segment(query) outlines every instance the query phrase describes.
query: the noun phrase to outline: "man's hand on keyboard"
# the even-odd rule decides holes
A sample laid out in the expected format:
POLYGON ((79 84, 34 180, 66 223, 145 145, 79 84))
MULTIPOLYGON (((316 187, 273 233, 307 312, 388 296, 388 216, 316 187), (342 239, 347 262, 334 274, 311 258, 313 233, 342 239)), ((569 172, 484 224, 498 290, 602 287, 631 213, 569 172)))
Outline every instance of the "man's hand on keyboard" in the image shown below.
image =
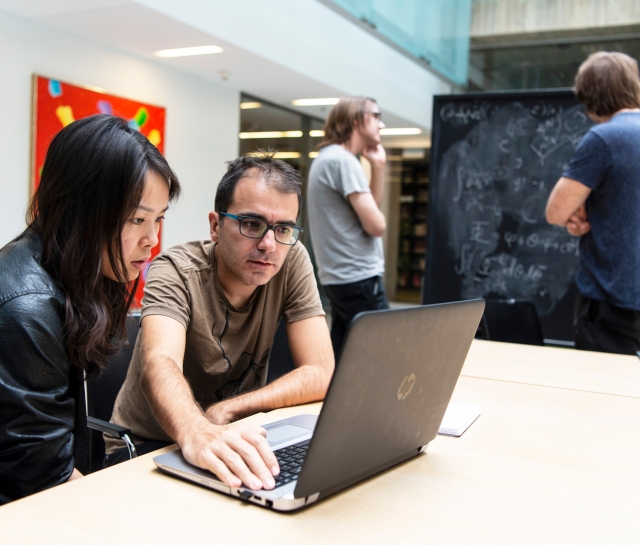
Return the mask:
POLYGON ((238 487, 243 484, 252 490, 271 489, 275 486, 274 476, 279 474, 278 463, 266 439, 266 431, 261 427, 245 423, 238 423, 222 426, 214 425, 207 421, 205 425, 194 427, 193 432, 187 436, 181 445, 184 457, 189 463, 212 472, 222 481, 229 486, 238 487))

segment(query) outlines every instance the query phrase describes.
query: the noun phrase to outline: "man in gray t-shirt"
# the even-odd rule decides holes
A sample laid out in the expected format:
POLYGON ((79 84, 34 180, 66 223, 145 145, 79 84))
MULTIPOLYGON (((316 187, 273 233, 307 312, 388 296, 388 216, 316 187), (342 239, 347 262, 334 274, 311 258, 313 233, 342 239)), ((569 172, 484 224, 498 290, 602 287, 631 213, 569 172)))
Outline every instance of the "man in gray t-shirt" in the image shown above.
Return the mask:
POLYGON ((380 120, 380 111, 374 99, 360 97, 342 98, 330 112, 325 125, 325 133, 319 154, 312 164, 309 176, 308 202, 311 239, 317 262, 319 278, 331 302, 332 329, 331 336, 334 353, 338 353, 350 321, 358 312, 389 308, 382 280, 384 261, 381 237, 386 227, 386 220, 380 209, 384 191, 384 173, 386 154, 380 143, 380 129, 385 126, 380 120), (370 186, 357 157, 361 153, 371 164, 372 174, 370 186))

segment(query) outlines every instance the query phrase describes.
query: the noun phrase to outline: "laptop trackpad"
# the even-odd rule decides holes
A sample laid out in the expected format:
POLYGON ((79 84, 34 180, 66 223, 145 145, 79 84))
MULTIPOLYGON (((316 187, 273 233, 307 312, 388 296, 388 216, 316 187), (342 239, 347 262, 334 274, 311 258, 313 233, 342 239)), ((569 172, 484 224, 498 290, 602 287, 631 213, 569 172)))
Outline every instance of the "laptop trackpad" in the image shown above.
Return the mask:
POLYGON ((267 440, 272 448, 282 443, 306 436, 310 435, 312 430, 309 429, 291 425, 285 425, 268 429, 267 436, 267 440))

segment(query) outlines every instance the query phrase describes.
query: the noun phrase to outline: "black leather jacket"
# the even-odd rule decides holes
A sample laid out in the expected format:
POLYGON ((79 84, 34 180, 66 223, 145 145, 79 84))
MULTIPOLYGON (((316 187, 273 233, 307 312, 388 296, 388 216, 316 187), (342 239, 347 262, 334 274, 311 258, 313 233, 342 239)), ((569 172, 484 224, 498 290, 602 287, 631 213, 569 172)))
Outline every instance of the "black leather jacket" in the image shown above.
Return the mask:
POLYGON ((68 362, 63 331, 65 300, 62 290, 42 267, 40 261, 42 244, 38 234, 30 229, 0 250, 0 505, 67 481, 75 467, 84 472, 87 465, 88 441, 82 373, 68 362))

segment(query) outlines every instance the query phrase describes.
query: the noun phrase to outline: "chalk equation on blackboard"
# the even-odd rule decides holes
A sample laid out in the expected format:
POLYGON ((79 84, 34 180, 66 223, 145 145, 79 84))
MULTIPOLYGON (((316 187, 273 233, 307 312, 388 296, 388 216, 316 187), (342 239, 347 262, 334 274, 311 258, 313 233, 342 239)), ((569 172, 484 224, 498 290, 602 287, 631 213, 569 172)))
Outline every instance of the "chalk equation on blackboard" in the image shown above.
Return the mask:
POLYGON ((467 125, 472 122, 477 122, 484 121, 490 117, 496 110, 496 106, 483 102, 479 103, 476 102, 462 105, 448 104, 442 107, 440 111, 440 116, 443 121, 452 123, 454 125, 467 125))
POLYGON ((449 203, 438 212, 448 227, 448 245, 455 262, 455 274, 461 278, 462 298, 487 297, 521 298, 534 301, 540 315, 549 314, 566 292, 577 272, 579 240, 568 235, 566 230, 549 225, 545 220, 544 213, 549 194, 568 163, 577 144, 592 125, 581 106, 564 109, 559 105, 540 100, 526 105, 517 101, 500 106, 485 102, 451 103, 443 105, 439 111, 442 123, 457 126, 468 123, 470 130, 463 139, 456 142, 444 153, 438 175, 441 203, 449 203))

